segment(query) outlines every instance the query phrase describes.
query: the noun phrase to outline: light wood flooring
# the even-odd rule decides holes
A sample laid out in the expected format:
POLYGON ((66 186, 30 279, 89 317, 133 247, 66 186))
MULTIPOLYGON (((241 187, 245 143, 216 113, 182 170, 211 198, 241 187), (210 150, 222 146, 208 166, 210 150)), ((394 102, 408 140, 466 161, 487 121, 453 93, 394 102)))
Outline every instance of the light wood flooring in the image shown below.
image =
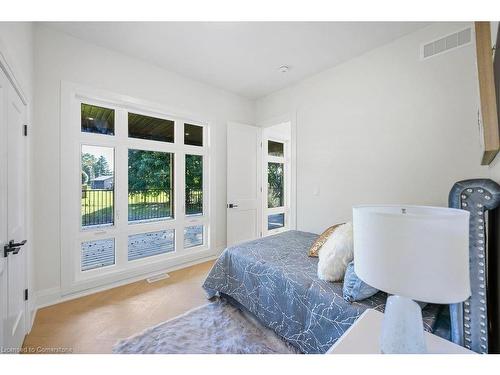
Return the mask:
POLYGON ((24 350, 34 352, 47 351, 46 348, 70 348, 72 353, 111 353, 113 345, 119 340, 138 333, 147 328, 165 321, 207 302, 205 294, 201 285, 214 262, 210 261, 170 273, 170 278, 149 284, 145 280, 90 295, 44 308, 38 310, 34 324, 30 333, 24 340, 24 350))

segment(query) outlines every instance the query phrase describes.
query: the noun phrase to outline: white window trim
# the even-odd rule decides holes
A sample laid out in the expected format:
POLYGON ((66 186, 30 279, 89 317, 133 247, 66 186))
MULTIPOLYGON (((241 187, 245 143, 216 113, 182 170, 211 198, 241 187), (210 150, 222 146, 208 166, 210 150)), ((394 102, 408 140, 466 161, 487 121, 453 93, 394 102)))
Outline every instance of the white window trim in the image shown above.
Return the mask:
POLYGON ((172 110, 158 104, 68 82, 61 82, 61 187, 60 196, 61 218, 61 282, 63 295, 103 286, 173 268, 177 268, 181 265, 212 258, 218 254, 215 244, 215 158, 213 154, 214 144, 211 135, 211 121, 190 114, 172 110), (184 204, 185 184, 184 179, 174 178, 174 218, 153 222, 128 224, 128 211, 127 200, 123 196, 125 189, 116 189, 117 186, 128 186, 127 160, 129 148, 153 150, 175 153, 174 166, 175 170, 184 170, 186 154, 203 155, 203 187, 204 193, 203 216, 186 216, 184 204), (114 169, 115 179, 115 225, 94 230, 81 229, 80 204, 81 185, 79 179, 80 161, 81 144, 113 147, 115 151, 114 169), (169 143, 138 139, 128 138, 127 119, 118 117, 127 115, 123 108, 131 112, 175 120, 175 143, 169 143), (176 229, 175 238, 175 251, 131 261, 127 260, 128 235, 156 231, 170 228, 176 229), (85 240, 115 238, 115 265, 87 271, 80 271, 80 243, 85 240), (81 101, 115 109, 115 135, 111 136, 80 132, 80 105, 81 101), (184 249, 183 237, 184 227, 198 224, 204 224, 204 245, 184 249), (204 147, 184 145, 183 122, 202 125, 204 147))

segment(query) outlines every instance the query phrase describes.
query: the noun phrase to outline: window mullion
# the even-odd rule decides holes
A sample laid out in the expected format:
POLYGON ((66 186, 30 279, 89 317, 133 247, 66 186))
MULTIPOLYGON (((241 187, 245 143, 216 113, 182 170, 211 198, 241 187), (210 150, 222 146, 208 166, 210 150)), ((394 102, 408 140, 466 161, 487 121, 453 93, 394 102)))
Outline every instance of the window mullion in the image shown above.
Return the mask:
POLYGON ((208 217, 210 217, 209 196, 210 198, 209 181, 209 159, 208 155, 204 155, 203 160, 202 178, 203 178, 202 188, 203 200, 203 216, 208 217))
POLYGON ((176 152, 174 158, 174 178, 175 202, 174 200, 175 210, 176 234, 175 233, 176 252, 183 251, 183 242, 185 215, 185 154, 182 147, 184 140, 184 128, 183 130, 184 122, 182 121, 176 121, 175 136, 176 152))
POLYGON ((128 225, 128 137, 127 114, 126 110, 121 109, 116 111, 116 122, 115 149, 115 169, 116 173, 115 180, 115 186, 116 224, 117 233, 116 236, 116 264, 120 267, 126 265, 127 261, 128 239, 127 233, 128 225))

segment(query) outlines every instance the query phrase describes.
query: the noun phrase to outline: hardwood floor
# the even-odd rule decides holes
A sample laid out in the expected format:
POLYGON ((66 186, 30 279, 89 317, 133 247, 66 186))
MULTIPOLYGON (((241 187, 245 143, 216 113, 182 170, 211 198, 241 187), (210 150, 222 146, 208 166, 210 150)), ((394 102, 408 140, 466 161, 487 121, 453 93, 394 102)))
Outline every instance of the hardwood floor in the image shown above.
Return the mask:
POLYGON ((25 352, 53 352, 50 348, 68 348, 71 353, 111 353, 113 345, 119 340, 138 333, 147 328, 174 317, 207 302, 205 294, 201 286, 213 263, 210 261, 170 273, 170 278, 149 284, 144 280, 55 305, 38 310, 34 324, 30 333, 25 339, 23 346, 25 352))

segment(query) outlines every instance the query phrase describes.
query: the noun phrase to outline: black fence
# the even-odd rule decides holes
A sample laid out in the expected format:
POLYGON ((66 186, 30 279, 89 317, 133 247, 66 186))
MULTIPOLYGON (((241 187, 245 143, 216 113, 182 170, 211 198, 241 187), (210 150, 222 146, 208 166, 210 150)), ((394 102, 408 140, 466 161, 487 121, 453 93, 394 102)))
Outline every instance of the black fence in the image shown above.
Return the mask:
POLYGON ((82 224, 83 227, 88 226, 113 224, 114 220, 114 190, 102 189, 83 189, 82 192, 81 206, 82 224))
MULTIPOLYGON (((128 221, 139 221, 150 220, 173 217, 173 191, 149 189, 129 193, 128 200, 128 221)), ((81 205, 82 227, 90 226, 114 224, 114 190, 102 189, 83 189, 82 194, 81 205)), ((199 214, 203 213, 203 192, 200 190, 186 189, 186 214, 199 214)))
POLYGON ((169 218, 173 216, 173 191, 170 191, 149 189, 149 190, 138 191, 129 193, 128 202, 128 221, 139 221, 165 218, 169 218))
POLYGON ((186 201, 186 214, 190 215, 195 214, 203 214, 203 190, 186 189, 185 193, 186 201))

